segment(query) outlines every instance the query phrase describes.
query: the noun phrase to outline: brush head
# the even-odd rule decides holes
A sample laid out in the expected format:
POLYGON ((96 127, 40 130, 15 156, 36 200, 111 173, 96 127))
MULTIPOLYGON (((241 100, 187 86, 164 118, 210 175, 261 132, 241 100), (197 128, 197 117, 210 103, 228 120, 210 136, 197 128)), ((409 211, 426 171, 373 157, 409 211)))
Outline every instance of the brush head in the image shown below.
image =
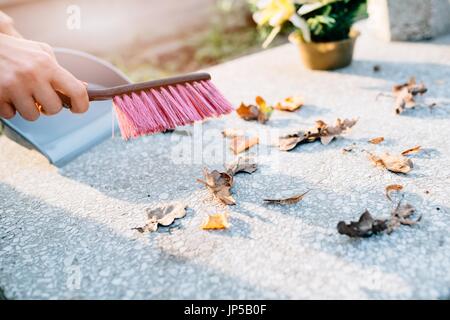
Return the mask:
POLYGON ((190 124, 207 118, 216 117, 233 112, 233 107, 210 81, 211 80, 200 80, 172 83, 160 83, 160 85, 145 89, 123 94, 117 95, 113 97, 114 107, 117 115, 122 136, 126 140, 144 135, 152 134, 176 128, 176 127, 190 124))

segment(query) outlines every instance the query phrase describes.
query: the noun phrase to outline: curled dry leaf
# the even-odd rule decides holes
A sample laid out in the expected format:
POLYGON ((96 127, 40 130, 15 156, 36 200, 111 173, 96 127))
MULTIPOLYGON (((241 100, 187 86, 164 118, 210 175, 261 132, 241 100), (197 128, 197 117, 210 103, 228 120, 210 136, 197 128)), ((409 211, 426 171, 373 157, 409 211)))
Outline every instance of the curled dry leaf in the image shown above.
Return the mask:
POLYGON ((227 214, 221 213, 217 214, 209 215, 206 221, 203 223, 202 228, 204 230, 215 230, 226 229, 230 227, 230 225, 228 221, 227 214))
POLYGON ((241 103, 240 107, 236 110, 237 114, 243 119, 247 121, 257 120, 259 122, 263 124, 268 121, 273 111, 273 108, 267 104, 265 100, 262 97, 258 96, 255 99, 256 105, 248 105, 241 103))
POLYGON ((260 112, 258 107, 254 105, 247 105, 243 103, 241 103, 240 107, 237 109, 236 110, 237 114, 243 119, 247 121, 257 120, 260 112))
POLYGON ((259 137, 255 136, 251 137, 243 136, 237 136, 233 138, 232 138, 231 142, 230 147, 234 154, 238 154, 243 152, 258 144, 259 142, 259 137))
POLYGON ((401 225, 405 225, 410 226, 417 224, 421 220, 422 216, 419 216, 415 221, 409 218, 414 214, 416 210, 411 204, 407 203, 403 204, 401 200, 400 200, 396 208, 392 211, 390 220, 388 223, 388 228, 387 233, 391 233, 397 228, 401 225))
POLYGON ((271 204, 288 205, 292 205, 302 201, 306 194, 307 194, 311 191, 309 190, 304 193, 287 198, 281 199, 264 199, 265 202, 271 204))
POLYGON ((369 154, 369 158, 375 165, 383 167, 392 172, 397 173, 402 173, 406 174, 412 170, 413 164, 411 160, 402 155, 391 155, 388 153, 378 156, 373 154, 369 154))
POLYGON ((231 163, 227 165, 226 166, 226 170, 229 175, 233 176, 237 174, 238 173, 243 172, 251 174, 257 170, 257 165, 254 159, 249 157, 239 157, 238 159, 231 163))
POLYGON ((391 184, 393 185, 388 185, 385 189, 385 194, 387 198, 392 202, 391 193, 403 190, 403 186, 398 184, 391 184))
POLYGON ((404 156, 420 152, 422 150, 421 147, 422 146, 415 146, 415 147, 408 149, 402 152, 401 154, 404 156))
POLYGON ((289 135, 283 136, 279 138, 279 149, 282 151, 289 151, 293 149, 300 144, 314 142, 320 139, 322 144, 327 145, 335 138, 346 132, 356 124, 358 120, 356 119, 344 119, 346 120, 337 119, 335 125, 331 126, 327 125, 324 121, 320 120, 316 121, 316 126, 308 131, 299 131, 295 133, 289 135))
POLYGON ((184 204, 179 203, 175 204, 171 204, 166 206, 159 207, 154 209, 147 209, 148 223, 142 227, 132 228, 142 233, 150 232, 154 232, 158 229, 158 225, 167 226, 171 225, 175 219, 183 218, 186 214, 186 210, 187 206, 184 204))
POLYGON ((357 222, 351 222, 347 225, 344 221, 340 221, 337 226, 338 232, 341 234, 346 235, 350 237, 361 238, 369 237, 375 234, 377 234, 387 229, 388 228, 386 220, 382 220, 374 219, 367 209, 361 216, 357 222))
POLYGON ((215 196, 218 199, 227 205, 235 205, 236 203, 231 194, 230 190, 232 187, 234 182, 232 176, 227 173, 214 170, 210 172, 205 168, 203 171, 204 179, 206 180, 197 179, 197 181, 205 185, 215 196))
POLYGON ((374 144, 379 144, 385 140, 384 137, 378 137, 374 138, 368 141, 369 143, 374 144))
POLYGON ((304 98, 301 96, 292 96, 284 99, 276 104, 274 108, 281 111, 287 111, 292 112, 301 108, 304 104, 304 98))
POLYGON ((426 94, 427 90, 426 86, 422 83, 417 85, 415 78, 411 77, 408 82, 401 84, 393 86, 393 92, 396 98, 395 103, 395 110, 397 114, 401 114, 403 112, 407 109, 415 108, 416 104, 416 96, 426 94))

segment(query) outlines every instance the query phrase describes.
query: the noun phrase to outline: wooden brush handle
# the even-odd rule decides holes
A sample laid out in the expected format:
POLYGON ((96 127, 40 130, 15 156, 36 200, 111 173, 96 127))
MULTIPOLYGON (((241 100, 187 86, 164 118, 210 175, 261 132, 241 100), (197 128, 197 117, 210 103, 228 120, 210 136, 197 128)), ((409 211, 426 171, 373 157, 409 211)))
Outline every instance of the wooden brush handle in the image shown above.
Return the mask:
MULTIPOLYGON (((123 85, 114 87, 97 89, 89 88, 88 86, 88 92, 89 100, 91 101, 108 100, 113 98, 113 97, 125 94, 129 94, 133 92, 138 92, 154 88, 157 88, 165 86, 189 83, 190 82, 203 81, 210 80, 211 76, 207 73, 195 73, 191 74, 184 75, 162 79, 139 83, 123 85)), ((70 98, 61 93, 58 93, 62 101, 65 108, 70 108, 71 103, 70 98)))

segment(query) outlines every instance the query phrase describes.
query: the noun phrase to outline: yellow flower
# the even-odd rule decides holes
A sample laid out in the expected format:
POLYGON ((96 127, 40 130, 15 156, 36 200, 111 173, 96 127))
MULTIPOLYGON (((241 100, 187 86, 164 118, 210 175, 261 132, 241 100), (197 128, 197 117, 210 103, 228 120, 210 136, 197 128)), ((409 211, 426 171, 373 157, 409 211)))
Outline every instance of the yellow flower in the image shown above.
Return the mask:
POLYGON ((279 27, 291 18, 296 12, 293 0, 258 0, 257 6, 259 10, 254 13, 253 17, 256 23, 260 26, 268 24, 274 27, 279 27))

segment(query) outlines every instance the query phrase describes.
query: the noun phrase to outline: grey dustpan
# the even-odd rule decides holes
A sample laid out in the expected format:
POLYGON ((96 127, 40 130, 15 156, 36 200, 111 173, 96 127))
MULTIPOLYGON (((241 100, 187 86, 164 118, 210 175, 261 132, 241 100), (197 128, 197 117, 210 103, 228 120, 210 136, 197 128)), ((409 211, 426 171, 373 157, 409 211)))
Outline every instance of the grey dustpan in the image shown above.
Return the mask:
MULTIPOLYGON (((89 111, 82 115, 75 115, 65 110, 55 116, 49 117, 43 116, 35 122, 29 122, 17 115, 11 120, 2 120, 5 125, 5 133, 8 137, 26 147, 35 149, 48 158, 50 162, 60 167, 64 165, 89 149, 111 136, 113 130, 117 130, 117 126, 113 120, 113 111, 111 101, 91 102, 89 111)), ((60 64, 81 80, 104 87, 110 87, 130 83, 127 77, 111 65, 89 54, 67 49, 55 49, 56 56, 60 64)))

